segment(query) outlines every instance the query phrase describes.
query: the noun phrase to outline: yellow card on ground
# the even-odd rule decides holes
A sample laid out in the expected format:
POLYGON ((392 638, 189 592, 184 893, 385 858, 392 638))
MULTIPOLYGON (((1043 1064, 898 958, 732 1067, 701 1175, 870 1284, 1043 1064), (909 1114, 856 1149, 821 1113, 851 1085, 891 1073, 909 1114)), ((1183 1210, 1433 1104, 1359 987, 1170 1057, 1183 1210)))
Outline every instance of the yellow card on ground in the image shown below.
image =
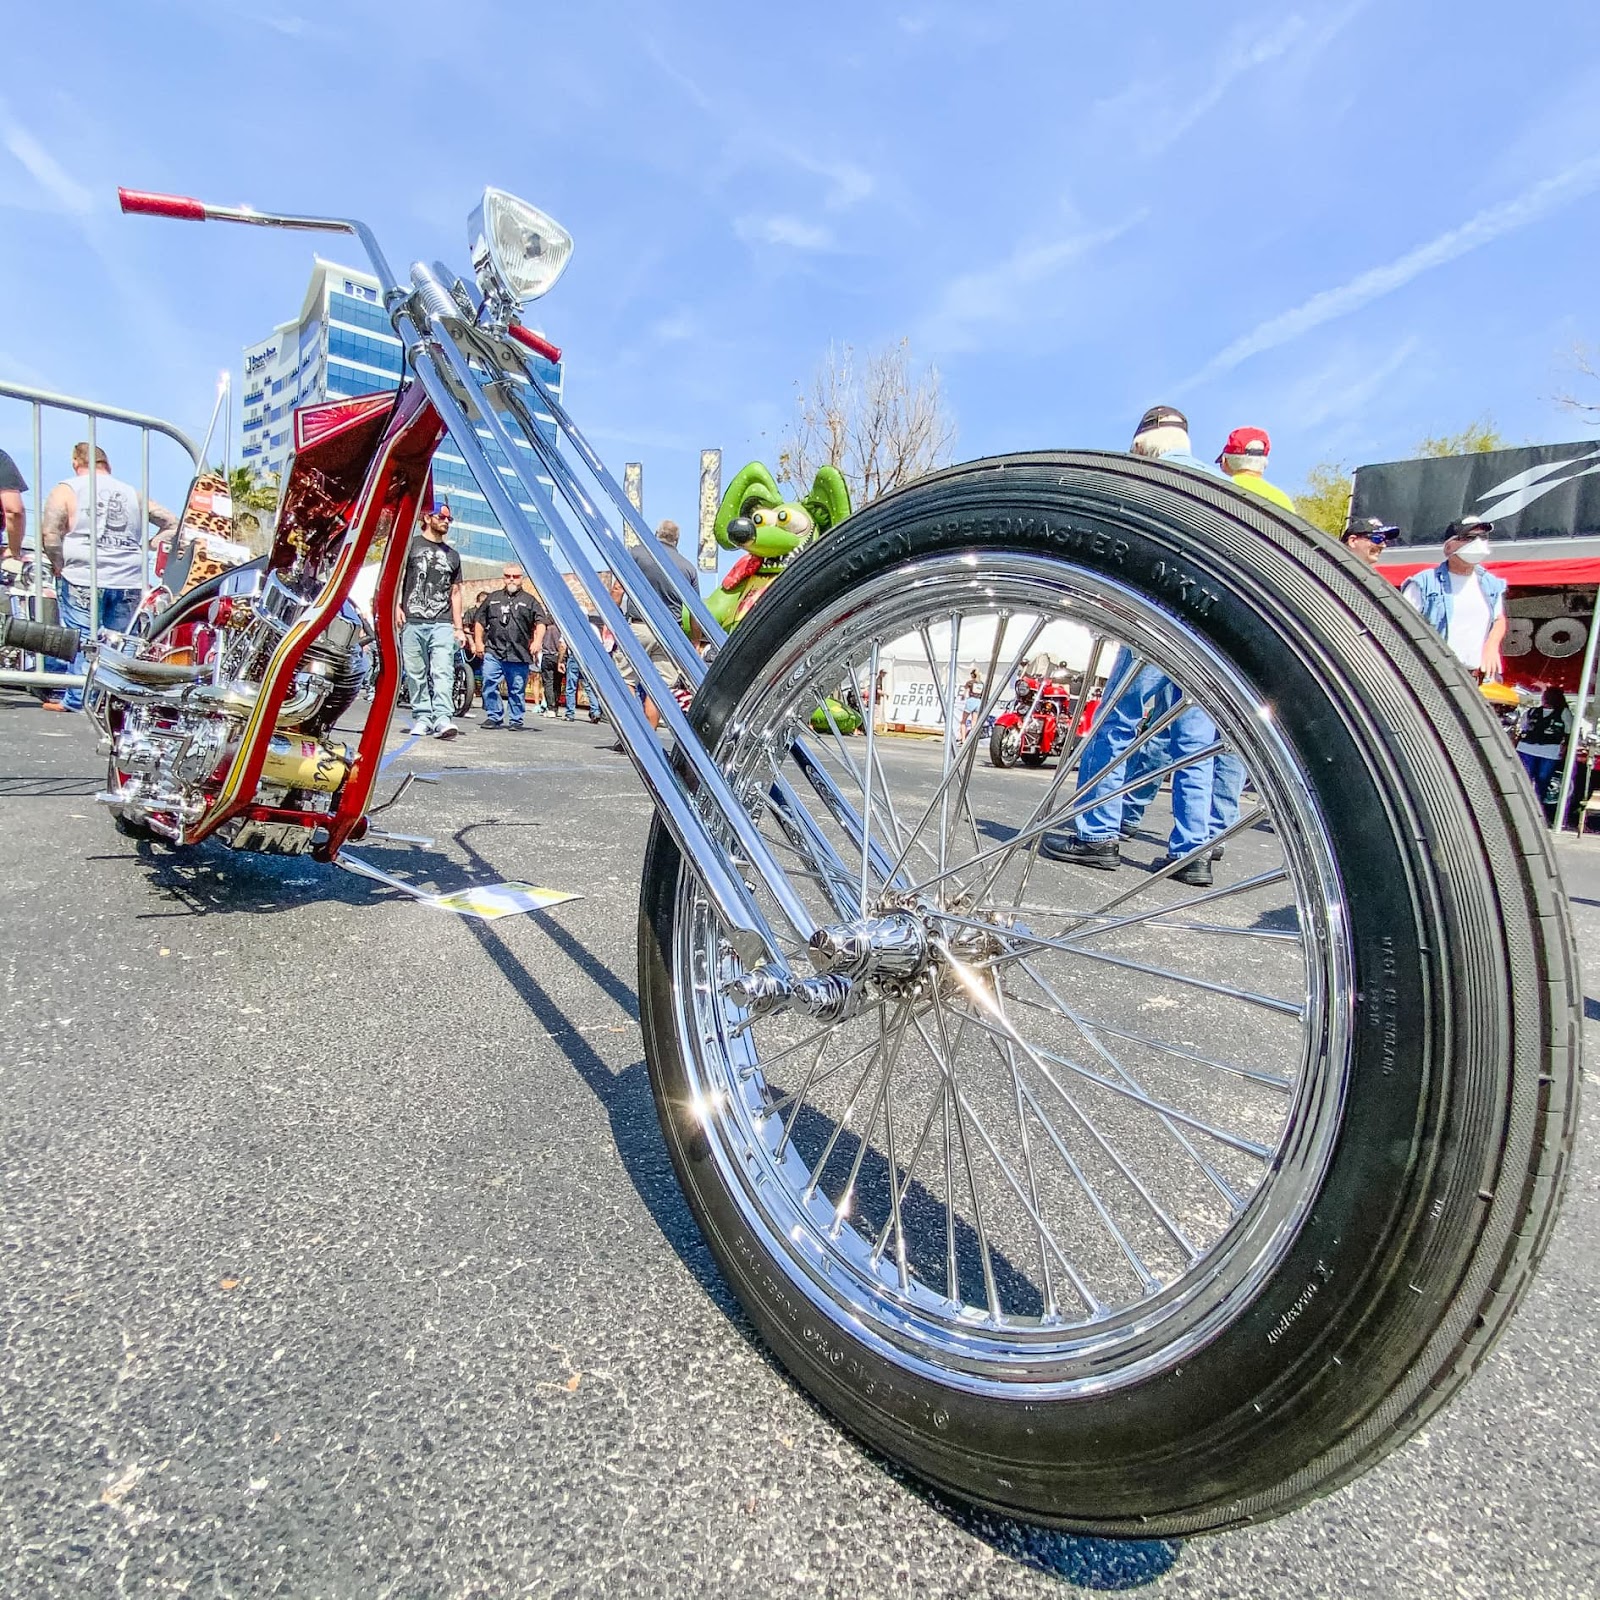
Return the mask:
POLYGON ((421 903, 458 914, 492 920, 504 916, 545 909, 583 896, 519 882, 503 882, 497 884, 474 886, 448 894, 425 896, 421 903))

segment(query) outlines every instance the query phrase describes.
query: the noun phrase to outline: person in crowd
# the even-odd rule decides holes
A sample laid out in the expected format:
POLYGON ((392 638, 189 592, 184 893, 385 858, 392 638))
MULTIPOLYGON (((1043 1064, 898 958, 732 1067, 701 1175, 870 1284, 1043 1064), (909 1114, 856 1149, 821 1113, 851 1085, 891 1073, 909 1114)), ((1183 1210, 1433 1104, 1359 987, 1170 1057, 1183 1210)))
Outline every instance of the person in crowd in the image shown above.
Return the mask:
POLYGON ((1375 567, 1387 544, 1398 537, 1399 529, 1375 517, 1352 519, 1340 538, 1347 549, 1370 566, 1375 567))
POLYGON ((552 617, 545 621, 541 642, 539 660, 543 691, 542 716, 557 717, 561 711, 561 674, 565 653, 565 640, 558 622, 552 617))
POLYGON ((977 669, 973 669, 962 687, 959 697, 961 716, 959 727, 959 738, 964 741, 969 737, 972 727, 982 703, 980 674, 977 669))
POLYGON ((1293 498, 1264 477, 1270 453, 1270 439, 1265 430, 1253 427, 1239 427, 1230 433, 1217 460, 1235 487, 1265 499, 1285 510, 1292 512, 1296 510, 1293 498))
POLYGON ((402 658, 413 717, 410 732, 449 741, 459 733, 451 719, 456 648, 465 644, 462 611, 462 567, 458 552, 447 541, 453 519, 448 500, 438 500, 421 519, 420 531, 414 535, 408 548, 396 616, 401 629, 402 658))
POLYGON ((503 570, 503 589, 489 592, 478 610, 475 631, 477 649, 483 658, 484 728, 520 730, 524 727, 526 686, 531 665, 539 658, 546 624, 536 598, 524 588, 521 568, 510 563, 503 570), (506 710, 502 708, 502 683, 505 687, 506 710))
POLYGON ((1188 419, 1183 412, 1171 406, 1152 406, 1140 419, 1130 449, 1134 455, 1192 469, 1212 477, 1216 476, 1215 470, 1194 455, 1190 440, 1188 419))
MULTIPOLYGON (((56 579, 60 623, 77 628, 82 647, 99 628, 123 632, 135 614, 145 585, 146 525, 155 527, 154 540, 175 530, 179 519, 154 501, 145 506, 137 489, 113 476, 105 451, 96 448, 91 475, 89 444, 80 441, 72 450, 73 477, 59 482, 51 492, 41 514, 40 547, 56 579), (94 585, 98 585, 98 616, 94 615, 94 585)), ((46 711, 81 711, 83 689, 71 688, 60 698, 41 702, 46 711)), ((88 661, 81 647, 69 670, 83 674, 88 661)))
MULTIPOLYGON (((676 664, 638 609, 627 597, 620 578, 609 572, 603 575, 608 591, 623 613, 640 648, 649 659, 663 683, 670 689, 677 681, 679 674, 676 664)), ((642 702, 647 720, 652 728, 659 728, 660 712, 656 701, 643 685, 617 639, 606 630, 601 635, 627 684, 642 702)), ((677 594, 669 592, 665 580, 659 580, 648 569, 644 569, 653 586, 669 605, 678 600, 677 594)), ((693 624, 686 608, 680 605, 686 633, 693 624)), ((626 748, 620 737, 610 748, 621 754, 626 748)))
MULTIPOLYGON (((1069 830, 1043 834, 1040 847, 1043 855, 1058 861, 1109 871, 1119 869, 1127 750, 1145 730, 1175 708, 1182 694, 1177 685, 1154 665, 1135 668, 1135 656, 1125 647, 1119 647, 1103 691, 1097 725, 1082 747, 1078 771, 1089 786, 1076 802, 1086 806, 1069 830)), ((1178 881, 1204 888, 1212 883, 1211 854, 1200 850, 1211 836, 1213 758, 1200 755, 1217 741, 1217 726, 1203 709, 1191 705, 1150 742, 1163 741, 1164 765, 1178 764, 1172 774, 1172 823, 1165 866, 1183 861, 1171 875, 1178 881)), ((1192 455, 1186 416, 1172 407, 1154 406, 1141 417, 1131 447, 1134 454, 1210 473, 1211 469, 1192 455)))
POLYGON ((26 529, 26 510, 23 498, 29 487, 9 454, 0 449, 0 521, 3 525, 4 551, 6 558, 16 561, 21 559, 26 529))
MULTIPOLYGON (((662 552, 683 578, 689 590, 698 592, 698 574, 694 565, 679 549, 680 533, 679 525, 671 519, 665 519, 658 524, 656 531, 657 539, 663 548, 662 552)), ((656 587, 669 601, 673 598, 657 582, 656 587)))
POLYGON ((1487 536, 1493 531, 1493 524, 1484 518, 1470 516, 1449 524, 1443 544, 1444 559, 1435 566, 1415 574, 1405 582, 1401 592, 1448 644, 1461 663, 1480 680, 1497 677, 1501 669, 1501 644, 1508 624, 1505 605, 1506 581, 1482 569, 1481 563, 1493 552, 1487 536))
POLYGON ((1558 687, 1550 686, 1543 691, 1540 703, 1523 714, 1516 742, 1516 749, 1539 801, 1542 805, 1551 779, 1561 762, 1573 727, 1566 697, 1558 687))

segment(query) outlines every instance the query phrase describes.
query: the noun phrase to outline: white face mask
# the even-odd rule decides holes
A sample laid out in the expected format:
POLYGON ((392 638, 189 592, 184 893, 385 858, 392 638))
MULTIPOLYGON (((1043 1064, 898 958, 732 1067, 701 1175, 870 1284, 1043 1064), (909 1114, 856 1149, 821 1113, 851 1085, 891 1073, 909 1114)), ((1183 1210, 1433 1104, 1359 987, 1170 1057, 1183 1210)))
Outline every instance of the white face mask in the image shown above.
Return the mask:
POLYGON ((1476 565, 1486 559, 1491 553, 1491 547, 1488 541, 1479 535, 1459 547, 1454 553, 1454 557, 1471 565, 1476 565))

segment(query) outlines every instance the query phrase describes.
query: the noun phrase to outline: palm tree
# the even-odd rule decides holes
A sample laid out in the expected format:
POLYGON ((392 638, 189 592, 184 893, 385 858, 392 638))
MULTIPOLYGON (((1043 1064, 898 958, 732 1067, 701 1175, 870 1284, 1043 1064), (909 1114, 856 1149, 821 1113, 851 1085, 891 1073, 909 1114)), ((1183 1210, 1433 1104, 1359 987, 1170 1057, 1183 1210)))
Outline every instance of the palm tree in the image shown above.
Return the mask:
POLYGON ((243 539, 257 555, 264 553, 263 518, 256 513, 272 513, 277 509, 280 491, 277 473, 262 473, 258 468, 242 465, 231 469, 228 474, 228 486, 236 524, 243 539))

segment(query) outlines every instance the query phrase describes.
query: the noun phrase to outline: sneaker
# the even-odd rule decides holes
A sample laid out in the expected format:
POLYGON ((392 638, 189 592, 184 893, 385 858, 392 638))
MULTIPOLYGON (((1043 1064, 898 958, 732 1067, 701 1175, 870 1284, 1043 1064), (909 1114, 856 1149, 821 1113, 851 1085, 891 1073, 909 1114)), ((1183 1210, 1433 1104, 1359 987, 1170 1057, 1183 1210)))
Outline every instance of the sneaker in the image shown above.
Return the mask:
POLYGON ((1082 838, 1074 831, 1043 834, 1040 844, 1041 853, 1051 859, 1107 871, 1116 871, 1120 865, 1120 842, 1116 839, 1090 841, 1082 838))
POLYGON ((40 710, 48 712, 66 712, 71 709, 60 699, 47 699, 40 702, 40 710))
POLYGON ((486 720, 481 724, 484 731, 501 729, 504 725, 502 721, 498 720, 486 720))
POLYGON ((1140 834, 1137 822, 1131 822, 1123 821, 1119 827, 1119 833, 1122 840, 1136 840, 1140 834))
POLYGON ((452 722, 446 719, 432 729, 432 736, 441 740, 452 740, 458 737, 459 731, 452 722))
POLYGON ((602 717, 599 713, 591 711, 588 716, 588 719, 591 724, 596 724, 602 721, 602 717))
MULTIPOLYGON (((1186 865, 1171 873, 1170 877, 1174 881, 1197 887, 1211 887, 1213 880, 1210 853, 1204 853, 1187 860, 1186 865)), ((1178 858, 1169 854, 1158 864, 1164 868, 1178 858)))
POLYGON ((565 721, 572 722, 576 721, 574 712, 569 711, 565 713, 565 721))
POLYGON ((522 731, 524 728, 524 723, 515 721, 507 724, 509 731, 522 731))
POLYGON ((406 734, 421 737, 427 737, 434 732, 434 725, 426 719, 419 719, 405 729, 406 734))
POLYGON ((1210 858, 1213 862, 1222 860, 1224 858, 1226 846, 1223 844, 1217 844, 1212 849, 1210 858))

